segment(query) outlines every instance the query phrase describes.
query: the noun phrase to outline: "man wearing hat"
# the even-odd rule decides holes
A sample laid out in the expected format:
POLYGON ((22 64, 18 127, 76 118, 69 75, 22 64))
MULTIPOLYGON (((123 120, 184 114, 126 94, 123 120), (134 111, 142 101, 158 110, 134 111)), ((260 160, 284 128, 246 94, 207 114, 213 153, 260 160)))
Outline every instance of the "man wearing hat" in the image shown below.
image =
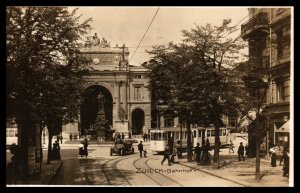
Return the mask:
POLYGON ((240 142, 240 145, 238 149, 238 157, 240 162, 242 158, 244 162, 245 161, 244 156, 244 151, 245 149, 242 142, 240 142))

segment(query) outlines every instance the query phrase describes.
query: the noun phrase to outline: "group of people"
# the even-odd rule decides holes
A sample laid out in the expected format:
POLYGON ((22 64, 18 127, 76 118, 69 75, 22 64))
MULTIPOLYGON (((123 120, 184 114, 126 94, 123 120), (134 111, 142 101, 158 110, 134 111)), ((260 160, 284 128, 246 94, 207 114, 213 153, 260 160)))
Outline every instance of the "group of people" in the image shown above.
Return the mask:
POLYGON ((204 146, 202 147, 200 147, 200 143, 197 143, 196 147, 194 148, 194 152, 196 156, 196 161, 198 164, 207 165, 205 164, 210 164, 210 154, 209 152, 210 148, 210 144, 209 139, 207 139, 204 146), (201 155, 202 152, 202 157, 201 155))
POLYGON ((88 143, 87 139, 84 139, 84 141, 81 141, 79 145, 79 156, 81 157, 85 156, 86 158, 88 155, 88 151, 87 146, 88 148, 88 143))
POLYGON ((125 138, 125 137, 124 133, 120 133, 116 132, 114 133, 113 134, 113 139, 115 142, 120 140, 120 139, 124 140, 125 138))
MULTIPOLYGON (((285 145, 283 148, 282 154, 279 165, 283 162, 283 166, 282 171, 283 169, 283 175, 284 177, 288 177, 289 175, 289 158, 290 154, 288 146, 285 145)), ((273 148, 270 148, 269 152, 269 156, 271 159, 271 167, 275 167, 278 165, 276 164, 277 158, 277 153, 276 155, 277 149, 275 147, 271 147, 273 148)))
POLYGON ((180 141, 177 141, 177 142, 174 148, 174 142, 173 138, 169 138, 168 144, 165 149, 163 153, 163 160, 161 162, 161 166, 167 159, 169 167, 171 164, 172 163, 178 163, 178 158, 181 157, 181 153, 182 153, 180 146, 180 141))
POLYGON ((74 138, 76 140, 77 139, 77 135, 75 134, 70 133, 69 136, 70 141, 72 141, 74 138))

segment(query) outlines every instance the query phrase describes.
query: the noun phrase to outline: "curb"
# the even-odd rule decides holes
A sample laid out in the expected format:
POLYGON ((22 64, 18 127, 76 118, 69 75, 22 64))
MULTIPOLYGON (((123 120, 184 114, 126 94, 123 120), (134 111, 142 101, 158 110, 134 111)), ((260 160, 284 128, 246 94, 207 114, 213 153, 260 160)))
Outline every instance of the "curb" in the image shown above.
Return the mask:
POLYGON ((245 184, 239 181, 234 180, 226 178, 222 176, 217 175, 215 174, 202 169, 187 165, 183 163, 178 162, 180 163, 178 164, 180 164, 187 167, 195 169, 207 174, 220 178, 230 181, 235 183, 246 187, 251 187, 247 184, 245 184))
POLYGON ((44 179, 42 184, 45 184, 50 185, 50 184, 58 172, 59 170, 63 165, 63 161, 61 159, 60 163, 61 164, 59 164, 54 168, 52 172, 54 173, 50 173, 53 175, 51 175, 45 179, 44 179))

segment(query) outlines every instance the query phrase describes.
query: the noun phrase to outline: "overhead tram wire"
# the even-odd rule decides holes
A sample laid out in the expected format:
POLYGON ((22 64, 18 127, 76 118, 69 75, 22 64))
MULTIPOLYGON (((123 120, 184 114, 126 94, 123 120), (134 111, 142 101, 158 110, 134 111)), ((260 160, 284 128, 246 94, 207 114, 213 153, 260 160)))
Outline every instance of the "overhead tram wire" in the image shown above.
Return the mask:
MULTIPOLYGON (((253 11, 247 15, 235 24, 234 26, 236 26, 240 23, 245 19, 251 15, 254 11, 253 11)), ((222 36, 226 35, 224 34, 228 35, 231 33, 227 31, 228 32, 226 32, 220 35, 222 36)), ((238 29, 240 29, 239 27, 238 29)))
MULTIPOLYGON (((140 46, 141 41, 142 41, 151 25, 154 19, 154 18, 156 15, 159 9, 158 7, 158 9, 155 14, 155 15, 152 20, 141 40, 137 47, 134 46, 130 47, 127 48, 133 49, 136 48, 134 52, 135 54, 136 52, 136 50, 140 47, 148 47, 159 46, 157 45, 150 45, 140 46)), ((253 13, 250 13, 236 23, 234 26, 236 26, 244 20, 249 16, 251 16, 249 15, 253 13)), ((222 36, 226 34, 228 35, 230 32, 222 32, 224 33, 220 35, 222 36)), ((130 61, 132 57, 133 59, 134 53, 133 55, 130 59, 130 61)), ((144 53, 146 53, 145 51, 144 53)))
POLYGON ((131 60, 135 54, 140 45, 148 31, 154 20, 160 8, 159 6, 158 8, 155 13, 155 14, 152 19, 149 25, 141 39, 133 54, 130 59, 129 62, 129 64, 131 60))

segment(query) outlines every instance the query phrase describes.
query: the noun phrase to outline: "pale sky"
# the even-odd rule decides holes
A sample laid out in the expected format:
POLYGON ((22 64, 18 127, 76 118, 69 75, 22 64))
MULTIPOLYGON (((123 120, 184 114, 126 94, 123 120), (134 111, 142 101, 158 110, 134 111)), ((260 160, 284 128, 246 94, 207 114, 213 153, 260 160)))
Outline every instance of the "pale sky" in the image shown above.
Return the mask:
MULTIPOLYGON (((189 30, 195 26, 194 24, 201 25, 205 25, 209 23, 216 25, 222 24, 223 19, 228 18, 232 19, 232 25, 237 24, 239 21, 238 27, 248 20, 248 12, 247 7, 167 7, 161 6, 154 20, 142 42, 131 60, 129 64, 137 66, 151 58, 146 52, 145 54, 145 49, 151 49, 151 45, 157 45, 166 44, 171 41, 175 42, 180 42, 182 39, 182 35, 181 31, 184 29, 189 30)), ((130 59, 149 25, 158 8, 153 6, 151 7, 79 7, 78 13, 83 14, 82 18, 83 20, 92 17, 93 21, 91 24, 93 28, 90 35, 97 33, 99 38, 105 37, 111 43, 111 47, 117 44, 121 47, 124 43, 128 47, 130 52, 129 59, 130 59)), ((235 37, 241 34, 239 29, 233 36, 235 37)))

